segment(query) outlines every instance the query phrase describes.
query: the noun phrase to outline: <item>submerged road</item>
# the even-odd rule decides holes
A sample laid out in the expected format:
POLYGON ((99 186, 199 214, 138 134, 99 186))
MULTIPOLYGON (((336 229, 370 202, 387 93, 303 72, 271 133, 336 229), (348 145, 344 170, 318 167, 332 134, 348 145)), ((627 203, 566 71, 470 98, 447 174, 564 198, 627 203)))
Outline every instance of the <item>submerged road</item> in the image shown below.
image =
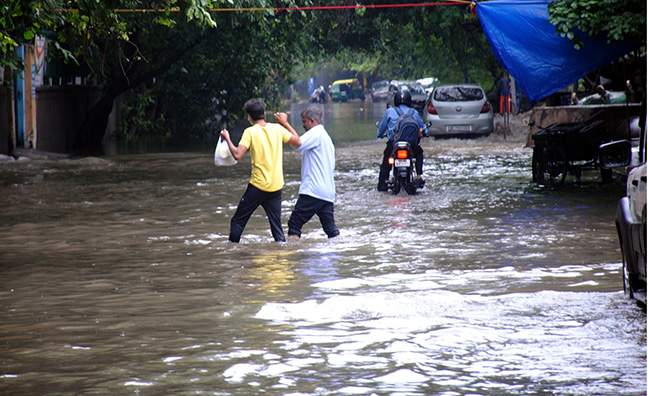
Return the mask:
MULTIPOLYGON (((141 154, 75 160, 33 161, 0 165, 0 193, 4 203, 0 221, 0 393, 8 395, 39 394, 144 394, 418 395, 643 394, 646 389, 646 313, 622 294, 620 255, 613 220, 621 187, 588 182, 549 192, 530 184, 530 150, 495 136, 477 140, 425 141, 427 186, 416 197, 375 192, 377 169, 383 145, 370 139, 379 109, 371 111, 353 103, 331 110, 327 122, 336 142, 337 221, 342 235, 328 241, 316 220, 306 225, 301 242, 274 245, 261 209, 250 220, 239 246, 227 242, 229 223, 249 175, 249 159, 232 168, 214 168, 209 153, 141 154)), ((299 158, 290 150, 286 151, 283 214, 284 226, 295 202, 299 184, 299 158)))

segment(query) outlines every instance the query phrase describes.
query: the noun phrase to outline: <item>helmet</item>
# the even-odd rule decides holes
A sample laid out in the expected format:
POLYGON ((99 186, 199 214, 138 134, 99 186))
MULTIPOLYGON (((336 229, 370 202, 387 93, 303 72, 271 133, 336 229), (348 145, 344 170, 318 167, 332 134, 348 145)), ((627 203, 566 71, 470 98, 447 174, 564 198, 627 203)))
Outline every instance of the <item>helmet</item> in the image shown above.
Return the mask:
POLYGON ((409 90, 403 89, 399 89, 394 95, 394 105, 397 106, 404 104, 408 106, 411 106, 412 100, 409 90))

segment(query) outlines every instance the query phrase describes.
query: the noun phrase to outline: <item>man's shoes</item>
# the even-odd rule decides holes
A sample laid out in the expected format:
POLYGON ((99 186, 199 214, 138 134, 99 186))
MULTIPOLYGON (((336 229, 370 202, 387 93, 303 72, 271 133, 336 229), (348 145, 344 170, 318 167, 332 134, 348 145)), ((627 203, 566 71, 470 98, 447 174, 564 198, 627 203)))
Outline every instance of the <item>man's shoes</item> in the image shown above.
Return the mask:
POLYGON ((388 189, 388 188, 387 184, 383 183, 379 183, 377 187, 377 190, 381 192, 387 191, 388 189))
POLYGON ((418 188, 422 188, 425 184, 425 180, 421 179, 423 178, 419 176, 417 177, 416 177, 414 181, 414 185, 418 188))

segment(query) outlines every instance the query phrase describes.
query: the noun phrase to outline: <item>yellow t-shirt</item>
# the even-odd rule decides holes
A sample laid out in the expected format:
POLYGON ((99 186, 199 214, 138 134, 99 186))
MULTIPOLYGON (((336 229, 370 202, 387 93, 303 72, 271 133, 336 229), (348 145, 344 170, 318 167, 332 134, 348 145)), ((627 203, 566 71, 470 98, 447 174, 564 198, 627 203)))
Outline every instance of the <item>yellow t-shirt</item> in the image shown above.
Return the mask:
POLYGON ((252 172, 251 173, 250 184, 265 192, 273 192, 281 189, 284 185, 283 172, 283 143, 286 143, 292 137, 291 133, 279 124, 267 123, 263 128, 257 124, 245 129, 239 144, 244 146, 250 151, 252 172))

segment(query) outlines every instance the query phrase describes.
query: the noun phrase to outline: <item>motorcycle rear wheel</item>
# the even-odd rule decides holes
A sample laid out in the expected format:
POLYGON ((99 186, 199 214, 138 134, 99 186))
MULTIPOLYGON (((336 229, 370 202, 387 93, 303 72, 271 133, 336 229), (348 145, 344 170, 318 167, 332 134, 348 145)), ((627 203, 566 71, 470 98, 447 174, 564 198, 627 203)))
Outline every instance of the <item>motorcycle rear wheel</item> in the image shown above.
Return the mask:
POLYGON ((398 195, 400 191, 401 187, 401 184, 399 178, 394 178, 392 189, 392 194, 394 195, 398 195))
POLYGON ((403 180, 403 182, 402 183, 405 190, 408 195, 415 195, 417 192, 417 188, 415 184, 410 180, 403 180))

